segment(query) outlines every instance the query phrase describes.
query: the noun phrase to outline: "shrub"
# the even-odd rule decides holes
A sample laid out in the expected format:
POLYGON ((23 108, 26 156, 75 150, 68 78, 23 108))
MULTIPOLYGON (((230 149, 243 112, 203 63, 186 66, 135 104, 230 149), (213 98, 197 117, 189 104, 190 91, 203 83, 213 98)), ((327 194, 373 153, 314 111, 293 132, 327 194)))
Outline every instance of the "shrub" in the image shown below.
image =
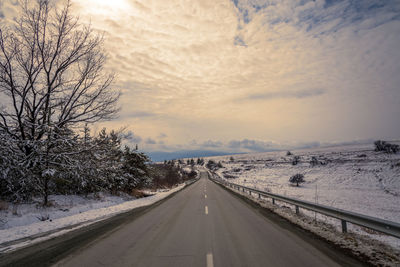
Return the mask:
POLYGON ((207 168, 210 169, 211 169, 215 168, 216 164, 216 162, 212 160, 209 160, 206 165, 207 168))
POLYGON ((286 155, 289 156, 294 155, 290 152, 292 151, 287 151, 286 155))
POLYGON ((223 168, 223 166, 221 162, 219 161, 218 163, 213 160, 209 160, 206 165, 207 168, 211 170, 215 170, 219 168, 223 168))
POLYGON ((197 165, 199 165, 203 166, 204 164, 204 159, 202 158, 198 158, 197 161, 197 165))
POLYGON ((320 163, 316 157, 314 156, 313 155, 310 161, 310 165, 313 166, 315 166, 319 164, 320 163))
POLYGON ((391 144, 385 141, 379 140, 378 140, 374 142, 375 147, 375 151, 382 151, 388 153, 397 153, 400 149, 399 145, 395 144, 391 144))
POLYGON ((292 165, 297 165, 298 164, 300 160, 300 156, 294 156, 292 160, 292 165))
POLYGON ((304 177, 304 175, 299 173, 297 174, 296 174, 290 177, 289 182, 293 184, 296 183, 297 188, 298 187, 300 183, 304 183, 305 182, 304 177))
POLYGON ((188 174, 189 179, 190 178, 191 179, 196 177, 197 176, 197 172, 193 170, 188 174))
POLYGON ((153 188, 160 188, 171 187, 176 184, 181 183, 189 179, 189 175, 185 173, 179 168, 170 164, 154 164, 152 165, 151 166, 151 171, 150 175, 153 177, 152 184, 153 188))

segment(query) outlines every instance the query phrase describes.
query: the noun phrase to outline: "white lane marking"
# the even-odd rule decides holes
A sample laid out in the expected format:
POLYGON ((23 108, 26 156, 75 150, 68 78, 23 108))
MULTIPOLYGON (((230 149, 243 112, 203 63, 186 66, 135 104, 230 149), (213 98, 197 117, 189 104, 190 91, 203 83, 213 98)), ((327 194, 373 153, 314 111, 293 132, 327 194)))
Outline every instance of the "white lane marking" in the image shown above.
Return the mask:
POLYGON ((208 208, 209 207, 205 206, 205 213, 207 216, 208 212, 208 208))
POLYGON ((207 198, 207 195, 205 195, 205 198, 207 198))
POLYGON ((212 253, 208 253, 206 256, 206 260, 207 262, 206 266, 208 267, 212 267, 214 266, 213 263, 213 257, 212 253))

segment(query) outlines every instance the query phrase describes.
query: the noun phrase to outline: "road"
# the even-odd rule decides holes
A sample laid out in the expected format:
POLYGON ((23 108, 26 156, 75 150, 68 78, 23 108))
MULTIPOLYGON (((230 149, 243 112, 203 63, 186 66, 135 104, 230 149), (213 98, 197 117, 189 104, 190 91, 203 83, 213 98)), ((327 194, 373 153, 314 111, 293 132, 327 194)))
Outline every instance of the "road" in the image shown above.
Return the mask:
POLYGON ((205 171, 200 180, 139 217, 96 239, 55 264, 55 266, 188 266, 341 266, 353 266, 362 265, 353 259, 336 250, 330 245, 301 230, 275 215, 258 210, 242 199, 209 180, 205 171))

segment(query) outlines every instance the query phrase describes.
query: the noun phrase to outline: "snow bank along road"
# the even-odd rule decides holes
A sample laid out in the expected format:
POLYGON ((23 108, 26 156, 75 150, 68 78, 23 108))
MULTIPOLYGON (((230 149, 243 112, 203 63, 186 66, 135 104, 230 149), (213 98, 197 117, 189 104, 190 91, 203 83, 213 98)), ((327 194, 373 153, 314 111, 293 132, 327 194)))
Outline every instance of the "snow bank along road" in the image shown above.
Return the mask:
MULTIPOLYGON (((81 240, 86 236, 93 236, 91 242, 65 241, 65 249, 60 248, 59 251, 68 251, 69 255, 60 259, 55 253, 52 258, 46 257, 42 259, 29 255, 22 260, 13 263, 18 264, 25 264, 67 266, 223 266, 362 266, 359 262, 345 255, 330 245, 310 234, 292 225, 278 216, 256 208, 207 179, 207 173, 202 172, 200 180, 167 200, 116 226, 110 227, 107 231, 90 233, 90 230, 79 236, 81 240)), ((43 245, 42 250, 52 249, 52 245, 43 245)))

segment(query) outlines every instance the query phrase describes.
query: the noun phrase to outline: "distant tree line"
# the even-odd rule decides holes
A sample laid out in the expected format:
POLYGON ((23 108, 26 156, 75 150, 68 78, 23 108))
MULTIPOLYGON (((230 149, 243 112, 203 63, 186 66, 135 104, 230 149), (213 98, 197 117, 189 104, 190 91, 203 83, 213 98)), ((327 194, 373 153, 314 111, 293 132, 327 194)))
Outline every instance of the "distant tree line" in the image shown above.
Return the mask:
POLYGON ((171 165, 177 164, 176 163, 181 165, 186 164, 191 166, 200 165, 198 166, 202 166, 206 163, 205 162, 203 158, 197 158, 197 160, 196 160, 194 158, 188 159, 187 158, 186 163, 183 159, 173 160, 164 160, 164 164, 171 165))

